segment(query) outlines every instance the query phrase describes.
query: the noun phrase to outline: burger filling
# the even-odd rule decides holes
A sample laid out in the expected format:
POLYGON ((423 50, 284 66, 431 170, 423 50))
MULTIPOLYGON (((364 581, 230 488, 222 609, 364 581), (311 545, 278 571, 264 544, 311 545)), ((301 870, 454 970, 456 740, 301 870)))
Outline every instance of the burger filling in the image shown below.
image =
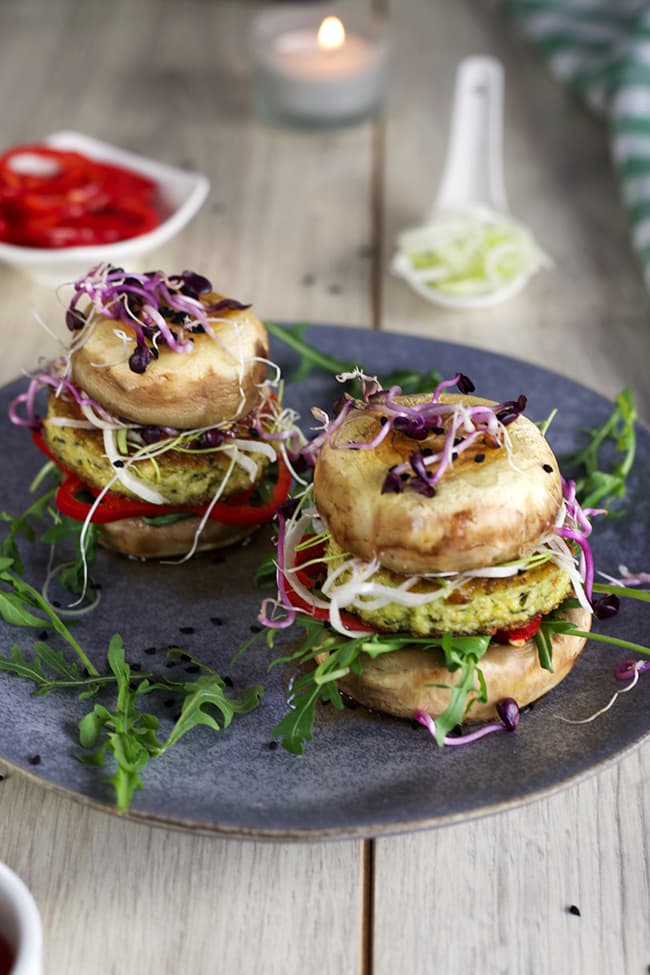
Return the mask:
MULTIPOLYGON (((435 578, 419 577, 409 583, 407 604, 397 596, 393 601, 385 590, 398 590, 408 579, 379 565, 372 574, 364 574, 364 587, 371 590, 366 594, 361 593, 348 606, 348 610, 384 632, 409 632, 417 636, 441 635, 446 632, 460 635, 481 633, 490 634, 524 624, 532 617, 549 613, 563 602, 572 591, 570 576, 550 559, 504 578, 472 576, 467 573, 435 578)), ((331 537, 325 549, 330 583, 323 586, 335 597, 337 587, 347 585, 353 578, 356 560, 351 559, 331 537)))
POLYGON ((198 505, 207 503, 223 485, 221 496, 228 497, 246 488, 259 479, 272 460, 275 452, 270 445, 260 440, 256 422, 260 421, 260 413, 243 418, 226 431, 213 430, 171 433, 150 427, 131 427, 109 432, 118 455, 117 463, 108 456, 104 430, 74 425, 85 420, 77 404, 69 396, 50 394, 43 434, 49 448, 64 468, 75 473, 90 486, 100 490, 109 487, 112 492, 127 497, 142 497, 141 492, 119 477, 120 471, 127 469, 140 488, 155 491, 169 504, 198 505))

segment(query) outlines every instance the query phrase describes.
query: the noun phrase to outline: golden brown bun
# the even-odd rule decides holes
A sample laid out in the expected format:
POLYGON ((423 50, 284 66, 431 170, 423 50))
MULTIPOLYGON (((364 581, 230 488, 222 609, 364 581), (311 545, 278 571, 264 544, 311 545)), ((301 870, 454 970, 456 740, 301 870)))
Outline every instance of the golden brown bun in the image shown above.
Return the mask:
MULTIPOLYGON (((363 657, 363 669, 360 675, 349 674, 337 681, 339 688, 365 707, 398 717, 412 718, 419 709, 435 718, 445 710, 450 700, 451 691, 436 684, 456 684, 460 673, 450 673, 445 667, 442 651, 413 648, 383 654, 374 659, 363 657)), ((484 720, 496 716, 496 704, 505 698, 513 698, 521 708, 543 696, 567 676, 587 641, 564 633, 552 636, 554 672, 540 668, 535 640, 528 640, 521 648, 493 643, 478 664, 486 680, 488 702, 474 704, 467 715, 467 720, 484 720)), ((579 607, 562 614, 580 629, 587 631, 591 629, 591 614, 579 607)))
MULTIPOLYGON (((114 331, 118 329, 129 332, 124 324, 100 317, 86 342, 72 356, 72 375, 75 383, 112 414, 143 425, 167 426, 182 430, 211 426, 243 416, 256 405, 259 397, 258 387, 266 378, 266 365, 257 359, 268 357, 268 337, 264 325, 250 309, 225 311, 217 316, 227 320, 211 322, 215 337, 205 334, 193 335, 193 349, 190 353, 175 352, 162 342, 159 347, 159 357, 148 364, 144 374, 133 372, 124 358, 124 344, 114 331)), ((219 301, 219 294, 202 296, 207 303, 219 301)))
MULTIPOLYGON (((128 518, 102 525, 99 537, 102 546, 115 552, 141 559, 155 559, 186 555, 192 548, 195 534, 200 522, 200 517, 189 517, 167 525, 153 526, 138 518, 128 518)), ((195 552, 203 552, 228 546, 235 543, 253 533, 254 527, 232 526, 209 520, 206 524, 199 539, 195 552)))
MULTIPOLYGON (((319 513, 341 548, 362 559, 377 558, 383 566, 404 575, 432 572, 462 571, 511 560, 529 553, 541 537, 552 528, 562 500, 561 479, 554 455, 535 424, 522 415, 507 427, 512 444, 512 463, 504 447, 494 448, 479 441, 458 457, 437 486, 434 498, 427 498, 412 490, 382 494, 381 489, 389 468, 407 461, 414 451, 429 447, 439 451, 444 438, 436 435, 417 442, 393 429, 379 446, 370 450, 351 450, 326 444, 319 455, 314 476, 314 497, 319 513), (477 454, 485 455, 482 464, 473 460, 477 454)), ((335 445, 372 440, 381 427, 379 417, 354 408, 332 438, 335 445)), ((484 404, 492 402, 475 397, 443 394, 440 401, 484 404)), ((397 398, 409 404, 430 400, 429 394, 397 398)))

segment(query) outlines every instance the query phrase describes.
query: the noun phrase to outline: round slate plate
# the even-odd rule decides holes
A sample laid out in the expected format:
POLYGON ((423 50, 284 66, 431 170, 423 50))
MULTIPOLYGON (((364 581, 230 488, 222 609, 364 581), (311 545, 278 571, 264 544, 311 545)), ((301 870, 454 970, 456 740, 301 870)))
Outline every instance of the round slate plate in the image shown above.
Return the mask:
MULTIPOLYGON (((135 820, 232 836, 297 840, 379 835, 434 826, 507 808, 566 785, 607 765, 643 740, 650 728, 650 678, 642 677, 635 688, 595 722, 569 726, 561 717, 583 718, 603 706, 620 686, 613 678, 614 666, 630 654, 591 641, 570 677, 523 718, 516 734, 495 734, 468 748, 439 750, 423 728, 356 709, 319 709, 314 739, 300 758, 271 745, 273 727, 285 712, 285 693, 291 675, 278 666, 267 674, 269 654, 261 640, 231 668, 231 656, 254 628, 261 595, 253 586, 253 571, 270 550, 270 530, 263 530, 246 545, 180 566, 140 563, 102 552, 93 574, 102 587, 102 605, 75 627, 75 636, 103 670, 108 642, 114 631, 123 635, 128 661, 182 677, 184 663, 166 672, 165 649, 179 644, 232 679, 236 690, 255 682, 264 683, 267 692, 257 712, 238 718, 221 734, 198 728, 144 771, 144 790, 136 793, 130 815, 135 820)), ((306 338, 329 354, 363 363, 366 372, 379 374, 398 368, 438 369, 445 377, 461 371, 473 378, 479 394, 499 400, 528 395, 528 415, 540 421, 557 405, 560 411, 548 435, 558 455, 580 445, 582 429, 600 424, 609 414, 612 405, 585 388, 531 365, 469 348, 403 336, 332 327, 310 327, 306 338)), ((10 765, 71 796, 111 811, 112 792, 101 769, 79 763, 75 725, 88 706, 65 691, 34 699, 30 684, 5 673, 0 674, 0 755, 10 765)), ((615 575, 621 562, 638 569, 650 567, 650 434, 639 429, 638 456, 630 482, 625 516, 598 521, 591 539, 600 570, 615 575)), ((16 383, 0 392, 0 410, 4 468, 0 492, 0 509, 19 514, 28 504, 27 486, 42 462, 26 433, 7 422, 7 404, 25 383, 16 383)), ((313 372, 299 384, 290 381, 298 359, 284 344, 274 343, 273 354, 288 378, 286 401, 300 411, 308 429, 312 403, 328 408, 339 391, 327 374, 313 372)), ((648 605, 628 600, 620 616, 597 629, 643 643, 647 641, 648 605)), ((24 545, 28 577, 42 580, 46 569, 41 546, 24 545)), ((16 642, 29 649, 31 633, 0 624, 2 654, 16 642)), ((171 711, 162 709, 163 731, 169 724, 171 711)))

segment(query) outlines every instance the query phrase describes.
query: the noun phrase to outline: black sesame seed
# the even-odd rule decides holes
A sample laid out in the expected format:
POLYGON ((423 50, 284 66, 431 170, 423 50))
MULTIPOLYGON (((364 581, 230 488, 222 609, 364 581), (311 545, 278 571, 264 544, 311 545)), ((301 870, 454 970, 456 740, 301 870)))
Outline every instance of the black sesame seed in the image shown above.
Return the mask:
POLYGON ((163 705, 165 708, 169 708, 173 707, 175 703, 175 699, 171 698, 168 698, 163 701, 163 705))
POLYGON ((432 448, 426 447, 421 450, 422 457, 428 457, 433 455, 433 452, 432 448))
POLYGON ((344 704, 345 702, 345 707, 349 709, 356 709, 358 706, 358 704, 354 699, 350 698, 346 698, 344 704))
POLYGON ((113 466, 116 468, 122 468, 125 466, 124 461, 118 459, 113 461, 113 466))
POLYGON ((380 419, 380 425, 383 426, 388 422, 388 418, 385 416, 381 416, 380 419))
POLYGON ((457 460, 458 456, 458 452, 454 451, 451 456, 452 461, 453 461, 457 460))
POLYGON ((195 664, 191 664, 185 668, 185 672, 189 674, 190 673, 197 673, 201 670, 200 666, 195 664))
POLYGON ((168 660, 165 665, 167 669, 169 669, 173 668, 178 665, 178 661, 176 660, 168 660))
POLYGON ((485 454, 481 453, 475 455, 474 460, 477 463, 483 463, 485 459, 485 454))
POLYGON ((253 633, 257 633, 261 632, 263 628, 260 625, 256 624, 252 624, 250 627, 250 632, 253 633))
POLYGON ((47 640, 48 636, 49 635, 47 630, 44 630, 39 633, 39 640, 43 641, 47 640))
POLYGON ((154 655, 156 652, 157 648, 154 646, 150 647, 148 647, 143 650, 144 654, 149 655, 154 655))
POLYGON ((28 761, 30 765, 36 766, 41 764, 41 756, 38 754, 34 754, 28 757, 28 761))
POLYGON ((445 432, 443 427, 439 426, 434 426, 436 427, 432 427, 430 432, 435 435, 441 435, 445 432))
POLYGON ((222 618, 215 616, 211 617, 210 616, 210 621, 213 625, 218 626, 219 626, 223 625, 223 621, 222 618))
POLYGON ((581 916, 581 913, 579 908, 575 905, 571 905, 568 910, 569 910, 569 913, 575 916, 581 916))
POLYGON ((275 740, 271 740, 268 744, 268 748, 271 750, 276 750, 279 746, 279 742, 275 740))
POLYGON ((553 467, 549 464, 545 463, 544 465, 543 463, 543 470, 548 473, 552 473, 553 471, 553 467))
POLYGON ((227 675, 222 678, 225 686, 226 686, 230 688, 234 687, 232 678, 227 675))
POLYGON ((192 634, 195 632, 195 628, 192 626, 181 626, 183 627, 179 627, 179 632, 186 635, 192 634))
POLYGON ((133 672, 138 672, 142 670, 142 666, 140 662, 135 662, 130 664, 130 667, 133 672))

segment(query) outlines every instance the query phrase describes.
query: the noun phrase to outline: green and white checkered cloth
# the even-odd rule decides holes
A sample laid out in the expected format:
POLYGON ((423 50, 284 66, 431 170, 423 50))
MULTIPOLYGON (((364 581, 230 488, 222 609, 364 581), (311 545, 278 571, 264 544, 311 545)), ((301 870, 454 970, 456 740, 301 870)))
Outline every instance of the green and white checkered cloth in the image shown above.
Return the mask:
POLYGON ((504 5, 531 39, 539 46, 547 59, 552 73, 567 84, 593 111, 607 119, 611 133, 612 159, 619 177, 623 201, 629 217, 632 240, 640 260, 646 285, 650 290, 650 0, 508 0, 504 0, 504 5))

